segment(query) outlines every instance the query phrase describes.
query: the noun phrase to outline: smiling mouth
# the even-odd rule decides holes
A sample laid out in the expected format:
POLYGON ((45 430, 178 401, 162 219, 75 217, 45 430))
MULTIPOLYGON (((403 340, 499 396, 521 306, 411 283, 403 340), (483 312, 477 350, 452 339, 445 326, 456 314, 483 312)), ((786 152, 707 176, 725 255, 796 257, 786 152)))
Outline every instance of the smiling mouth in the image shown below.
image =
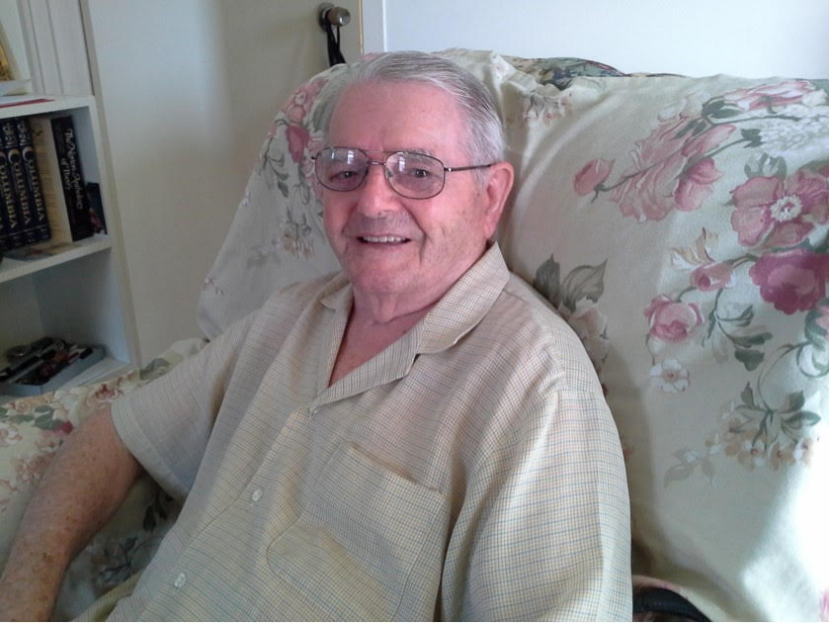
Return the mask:
POLYGON ((362 236, 358 238, 362 243, 385 244, 401 244, 409 241, 411 239, 397 236, 362 236))

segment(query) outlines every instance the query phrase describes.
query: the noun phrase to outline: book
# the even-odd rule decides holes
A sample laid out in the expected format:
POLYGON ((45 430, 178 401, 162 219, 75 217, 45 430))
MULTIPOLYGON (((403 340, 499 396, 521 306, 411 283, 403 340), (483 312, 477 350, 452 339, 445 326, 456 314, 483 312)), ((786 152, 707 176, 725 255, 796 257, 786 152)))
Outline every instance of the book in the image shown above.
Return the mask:
POLYGON ((10 171, 5 157, 5 153, 0 145, 0 228, 2 228, 2 232, 0 232, 0 250, 9 250, 22 246, 22 240, 19 236, 15 206, 15 201, 11 179, 10 171))
POLYGON ((71 116, 51 117, 52 132, 58 161, 58 171, 60 175, 73 241, 93 236, 93 230, 90 217, 90 209, 73 120, 71 116))
POLYGON ((59 170, 59 164, 52 127, 51 120, 46 117, 31 117, 30 124, 34 151, 38 163, 41 185, 52 235, 50 245, 74 242, 62 181, 59 170))
POLYGON ((18 142, 22 158, 25 173, 27 189, 34 223, 35 235, 39 241, 48 241, 51 237, 50 227, 47 216, 47 210, 41 184, 38 165, 34 148, 29 120, 25 117, 19 117, 14 120, 17 132, 18 142))
POLYGON ((4 137, 0 131, 0 216, 3 220, 6 237, 6 250, 18 248, 24 245, 24 239, 22 235, 21 226, 17 208, 17 198, 12 170, 5 144, 4 137))
POLYGON ((11 179, 15 196, 15 207, 17 214, 20 235, 24 245, 33 244, 42 240, 38 235, 32 196, 30 195, 26 169, 18 139, 16 124, 14 118, 7 118, 0 125, 0 131, 8 165, 11 173, 11 179))
POLYGON ((2 260, 2 256, 4 251, 8 251, 6 228, 5 224, 5 220, 2 214, 0 214, 0 261, 2 260))
POLYGON ((90 206, 90 215, 92 227, 94 232, 103 234, 107 234, 107 229, 100 186, 99 184, 90 182, 86 184, 86 191, 90 206))
POLYGON ((5 214, 5 203, 2 198, 2 194, 0 192, 0 261, 2 261, 3 253, 10 250, 10 245, 8 241, 7 224, 7 218, 5 214))

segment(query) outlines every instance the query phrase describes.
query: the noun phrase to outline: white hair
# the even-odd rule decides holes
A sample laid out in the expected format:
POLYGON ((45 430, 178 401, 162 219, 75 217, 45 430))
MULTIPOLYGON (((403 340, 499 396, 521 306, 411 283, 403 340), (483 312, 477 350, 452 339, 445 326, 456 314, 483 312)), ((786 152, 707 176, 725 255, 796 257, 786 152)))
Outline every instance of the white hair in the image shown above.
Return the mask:
POLYGON ((488 164, 503 160, 505 148, 504 130, 497 106, 490 92, 481 81, 457 64, 437 56, 421 52, 407 51, 383 54, 366 61, 350 65, 327 84, 322 95, 327 99, 327 106, 320 121, 324 139, 328 141, 333 112, 341 95, 349 88, 358 84, 370 82, 393 83, 411 82, 430 85, 447 93, 455 100, 467 125, 467 135, 466 148, 472 164, 488 164))

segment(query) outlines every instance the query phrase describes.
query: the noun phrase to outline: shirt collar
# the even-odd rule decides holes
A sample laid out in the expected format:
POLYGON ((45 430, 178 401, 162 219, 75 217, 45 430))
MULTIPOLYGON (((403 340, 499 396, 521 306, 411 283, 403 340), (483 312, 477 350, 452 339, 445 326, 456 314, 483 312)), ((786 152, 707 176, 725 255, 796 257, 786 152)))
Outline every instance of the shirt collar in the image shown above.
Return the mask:
MULTIPOLYGON (((320 383, 318 403, 332 402, 399 379, 408 374, 418 354, 438 353, 451 347, 476 326, 491 308, 507 283, 510 275, 498 245, 494 244, 450 289, 442 298, 410 331, 373 358, 330 387, 327 386, 328 376, 320 383)), ((321 294, 320 302, 334 312, 330 326, 328 367, 333 366, 340 342, 336 337, 344 332, 353 298, 352 288, 344 274, 340 273, 330 281, 321 294)))
POLYGON ((502 255, 498 243, 494 243, 482 256, 450 289, 419 323, 421 336, 418 352, 426 354, 440 352, 454 345, 478 324, 491 308, 509 280, 510 274, 502 255))
POLYGON ((326 286, 321 294, 320 302, 326 307, 333 310, 340 310, 348 306, 350 307, 352 302, 352 288, 344 272, 342 271, 335 275, 326 286))
MULTIPOLYGON (((497 243, 493 243, 481 257, 450 289, 412 330, 420 335, 418 353, 436 353, 450 347, 477 325, 490 309, 508 281, 510 274, 497 243)), ((352 303, 352 287, 343 271, 331 280, 322 293, 320 302, 329 309, 348 312, 352 303)))

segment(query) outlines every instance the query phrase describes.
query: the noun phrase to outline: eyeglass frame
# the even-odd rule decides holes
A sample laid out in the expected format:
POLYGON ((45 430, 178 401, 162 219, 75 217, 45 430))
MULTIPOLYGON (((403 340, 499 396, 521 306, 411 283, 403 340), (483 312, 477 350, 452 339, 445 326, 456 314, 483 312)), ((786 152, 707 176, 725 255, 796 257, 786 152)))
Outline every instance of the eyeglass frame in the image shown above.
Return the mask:
POLYGON ((380 165, 384 170, 384 177, 390 189, 398 195, 408 199, 417 200, 424 200, 434 198, 443 191, 446 181, 446 173, 490 168, 499 162, 493 162, 488 164, 472 165, 457 167, 448 167, 439 159, 431 155, 409 150, 378 151, 386 156, 384 160, 373 160, 365 150, 358 147, 338 146, 323 147, 311 159, 314 163, 314 176, 323 187, 334 192, 351 192, 360 188, 365 182, 368 177, 370 165, 380 165), (391 157, 399 154, 425 157, 435 161, 440 165, 443 172, 440 188, 434 194, 424 197, 414 197, 403 194, 393 186, 391 179, 396 173, 386 165, 391 157), (367 161, 364 173, 358 184, 354 188, 347 190, 336 189, 326 185, 317 173, 317 164, 318 158, 323 152, 338 149, 345 149, 360 152, 366 157, 367 161))

